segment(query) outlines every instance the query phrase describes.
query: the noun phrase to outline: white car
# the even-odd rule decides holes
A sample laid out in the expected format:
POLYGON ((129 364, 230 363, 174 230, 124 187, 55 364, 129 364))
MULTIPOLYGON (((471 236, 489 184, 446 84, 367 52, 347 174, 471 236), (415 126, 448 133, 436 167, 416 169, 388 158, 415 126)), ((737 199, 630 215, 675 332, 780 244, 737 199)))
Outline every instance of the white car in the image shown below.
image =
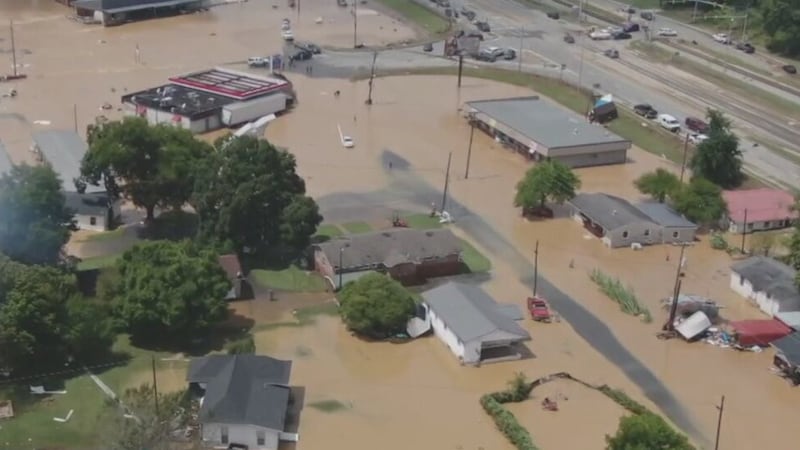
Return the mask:
POLYGON ((704 134, 696 133, 692 133, 694 134, 690 134, 688 139, 690 144, 697 145, 708 139, 708 136, 704 134))
POLYGON ((269 57, 250 57, 247 62, 249 67, 264 67, 268 65, 269 63, 269 57))
POLYGON ((342 145, 346 148, 352 148, 354 147, 354 143, 353 139, 349 136, 343 136, 342 139, 342 145))
POLYGON ((672 132, 676 132, 680 131, 681 126, 679 121, 675 117, 668 114, 660 114, 657 119, 658 124, 663 128, 667 130, 672 132))
POLYGON ((607 40, 611 39, 612 35, 606 31, 604 30, 598 30, 590 33, 589 32, 589 37, 593 40, 607 40))
POLYGON ((678 35, 676 31, 670 28, 662 28, 658 29, 657 34, 659 36, 670 37, 674 37, 678 35))
POLYGON ((281 34, 282 38, 286 41, 294 41, 294 37, 293 32, 289 29, 287 30, 283 30, 281 34))
POLYGON ((622 27, 616 26, 611 26, 601 31, 605 31, 611 34, 620 33, 624 31, 622 27))
POLYGON ((727 34, 721 33, 717 33, 712 36, 712 37, 716 42, 724 44, 728 44, 732 43, 730 38, 727 34))

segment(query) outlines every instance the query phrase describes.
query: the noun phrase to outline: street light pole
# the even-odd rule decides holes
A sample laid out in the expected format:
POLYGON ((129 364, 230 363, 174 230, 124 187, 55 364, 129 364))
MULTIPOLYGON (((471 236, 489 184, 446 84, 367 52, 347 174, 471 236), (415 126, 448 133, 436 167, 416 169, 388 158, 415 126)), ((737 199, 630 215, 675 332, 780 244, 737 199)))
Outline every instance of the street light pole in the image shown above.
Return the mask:
POLYGON ((471 153, 472 147, 475 128, 474 121, 470 120, 470 124, 471 128, 470 131, 470 135, 468 149, 468 154, 465 173, 465 179, 468 179, 469 175, 470 164, 471 158, 471 153))
POLYGON ((518 60, 518 71, 521 72, 522 70, 522 61, 524 49, 523 48, 523 39, 525 31, 524 26, 520 31, 519 51, 518 60))
POLYGON ((442 214, 445 212, 446 202, 449 185, 449 176, 451 164, 452 152, 450 152, 448 156, 448 160, 447 164, 445 181, 442 198, 440 210, 442 214))
POLYGON ((354 22, 353 35, 353 43, 354 48, 358 48, 357 41, 357 5, 359 0, 353 0, 353 12, 352 10, 354 22))
POLYGON ((689 133, 687 133, 685 139, 681 166, 680 177, 679 179, 681 183, 683 182, 687 160, 688 147, 689 137, 689 133))
POLYGON ((721 398, 721 402, 720 405, 716 406, 719 412, 718 417, 718 422, 716 432, 715 446, 714 449, 717 450, 719 449, 719 445, 721 426, 723 416, 725 400, 724 394, 721 398))

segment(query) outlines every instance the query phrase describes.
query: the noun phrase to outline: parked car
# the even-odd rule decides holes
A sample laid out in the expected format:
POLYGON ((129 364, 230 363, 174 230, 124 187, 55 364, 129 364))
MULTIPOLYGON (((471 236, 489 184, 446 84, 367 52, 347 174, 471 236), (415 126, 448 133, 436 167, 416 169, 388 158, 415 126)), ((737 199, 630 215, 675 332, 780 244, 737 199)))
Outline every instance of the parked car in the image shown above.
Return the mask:
POLYGON ((492 47, 488 47, 483 50, 492 55, 497 59, 498 58, 504 57, 505 53, 506 50, 502 48, 493 46, 492 47))
POLYGON ((638 23, 632 22, 625 22, 627 23, 623 24, 622 29, 625 32, 636 32, 640 31, 640 26, 638 23))
POLYGON ((515 50, 510 48, 505 50, 503 54, 503 58, 506 60, 512 60, 516 59, 517 55, 515 50))
POLYGON ((295 46, 304 50, 306 50, 312 53, 313 54, 321 54, 322 51, 320 47, 315 44, 308 42, 295 42, 295 46))
POLYGON ((639 115, 648 119, 657 119, 658 113, 651 105, 647 104, 638 104, 633 107, 635 113, 639 115))
POLYGON ((289 30, 291 27, 291 23, 289 19, 288 18, 284 18, 282 21, 281 29, 284 30, 289 30))
POLYGON ((613 34, 613 39, 618 40, 632 39, 632 36, 630 33, 622 32, 618 32, 613 34))
POLYGON ((648 11, 643 11, 641 12, 640 13, 640 17, 643 19, 650 21, 654 20, 654 15, 652 12, 648 11))
POLYGON ((298 48, 297 51, 290 55, 290 59, 297 61, 303 61, 310 60, 313 56, 312 52, 308 50, 300 48, 298 48))
POLYGON ((680 131, 681 126, 679 121, 674 117, 668 114, 659 114, 658 117, 658 124, 663 128, 668 130, 672 132, 676 132, 680 131))
POLYGON ((351 136, 343 136, 342 139, 342 145, 346 148, 353 148, 354 146, 354 142, 351 136))
POLYGON ((269 63, 269 57, 250 57, 247 62, 249 67, 266 67, 269 63))
POLYGON ((726 44, 726 45, 731 43, 731 39, 730 38, 727 34, 723 33, 719 33, 712 35, 712 37, 715 41, 719 43, 726 44))
POLYGON ((490 32, 491 30, 490 26, 489 26, 488 22, 484 21, 479 21, 475 22, 475 24, 476 28, 480 31, 486 33, 490 32))
POLYGON ((461 13, 465 18, 470 21, 474 20, 476 16, 475 12, 465 8, 462 8, 461 13))
POLYGON ((669 37, 674 37, 678 35, 676 31, 670 28, 662 28, 658 29, 657 34, 658 36, 669 37))
POLYGON ((486 50, 481 50, 475 55, 475 59, 480 61, 491 62, 495 62, 497 58, 494 54, 486 50))
POLYGON ((619 58, 619 54, 618 50, 614 49, 608 49, 604 51, 604 55, 612 59, 615 59, 619 58))
POLYGON ((476 38, 481 41, 485 40, 484 39, 484 35, 481 33, 477 31, 472 31, 465 34, 465 37, 476 38))
POLYGON ((781 68, 787 73, 792 74, 796 74, 797 72, 797 68, 793 65, 785 65, 781 68))
POLYGON ((287 30, 283 30, 281 34, 281 37, 286 41, 290 41, 288 42, 294 41, 294 37, 293 32, 289 29, 287 30))
POLYGON ((589 37, 593 40, 607 40, 612 38, 611 34, 605 30, 597 30, 589 33, 589 37))
POLYGON ((574 44, 575 42, 575 38, 571 35, 566 33, 563 39, 564 41, 565 42, 569 44, 574 44))
POLYGON ((613 34, 624 31, 622 27, 618 26, 610 26, 604 29, 606 31, 613 35, 613 34))
POLYGON ((692 145, 697 145, 708 139, 708 136, 704 134, 700 133, 693 133, 689 135, 688 139, 689 143, 694 144, 692 145))
POLYGON ((559 20, 560 18, 560 13, 557 11, 549 11, 551 12, 547 12, 547 17, 555 20, 559 20))
POLYGON ((739 42, 736 46, 737 49, 742 51, 748 54, 751 54, 755 52, 755 49, 751 44, 747 43, 743 43, 739 42))
POLYGON ((433 44, 431 43, 426 43, 425 45, 424 43, 423 50, 425 52, 432 52, 433 50, 433 44))
POLYGON ((702 120, 698 118, 692 117, 688 117, 685 119, 685 123, 688 129, 694 132, 699 133, 706 133, 709 127, 707 123, 702 120))
POLYGON ((341 7, 347 7, 347 0, 337 0, 337 4, 341 7))

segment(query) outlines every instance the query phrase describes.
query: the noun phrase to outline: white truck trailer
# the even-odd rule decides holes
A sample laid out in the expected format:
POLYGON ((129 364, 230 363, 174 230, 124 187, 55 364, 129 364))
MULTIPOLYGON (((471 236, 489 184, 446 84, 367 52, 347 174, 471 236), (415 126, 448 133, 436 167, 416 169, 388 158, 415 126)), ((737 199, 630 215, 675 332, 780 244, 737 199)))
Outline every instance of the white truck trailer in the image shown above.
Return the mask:
POLYGON ((230 127, 246 123, 267 115, 280 113, 286 109, 288 97, 286 93, 281 92, 277 92, 269 95, 251 100, 238 102, 224 106, 222 110, 222 123, 230 127))

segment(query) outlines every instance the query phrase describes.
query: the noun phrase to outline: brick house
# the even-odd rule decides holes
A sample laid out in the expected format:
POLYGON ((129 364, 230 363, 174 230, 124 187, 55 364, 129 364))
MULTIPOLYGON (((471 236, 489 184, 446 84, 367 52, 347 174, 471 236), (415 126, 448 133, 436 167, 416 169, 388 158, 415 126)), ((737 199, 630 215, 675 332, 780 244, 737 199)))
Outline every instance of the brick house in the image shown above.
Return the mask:
POLYGON ((424 283, 428 278, 459 274, 462 270, 463 264, 461 259, 462 247, 461 241, 451 232, 445 229, 431 230, 418 230, 407 228, 396 228, 373 232, 339 237, 313 246, 313 262, 315 270, 328 280, 333 287, 338 287, 340 271, 343 284, 364 274, 374 271, 387 273, 394 279, 406 285, 424 283))

